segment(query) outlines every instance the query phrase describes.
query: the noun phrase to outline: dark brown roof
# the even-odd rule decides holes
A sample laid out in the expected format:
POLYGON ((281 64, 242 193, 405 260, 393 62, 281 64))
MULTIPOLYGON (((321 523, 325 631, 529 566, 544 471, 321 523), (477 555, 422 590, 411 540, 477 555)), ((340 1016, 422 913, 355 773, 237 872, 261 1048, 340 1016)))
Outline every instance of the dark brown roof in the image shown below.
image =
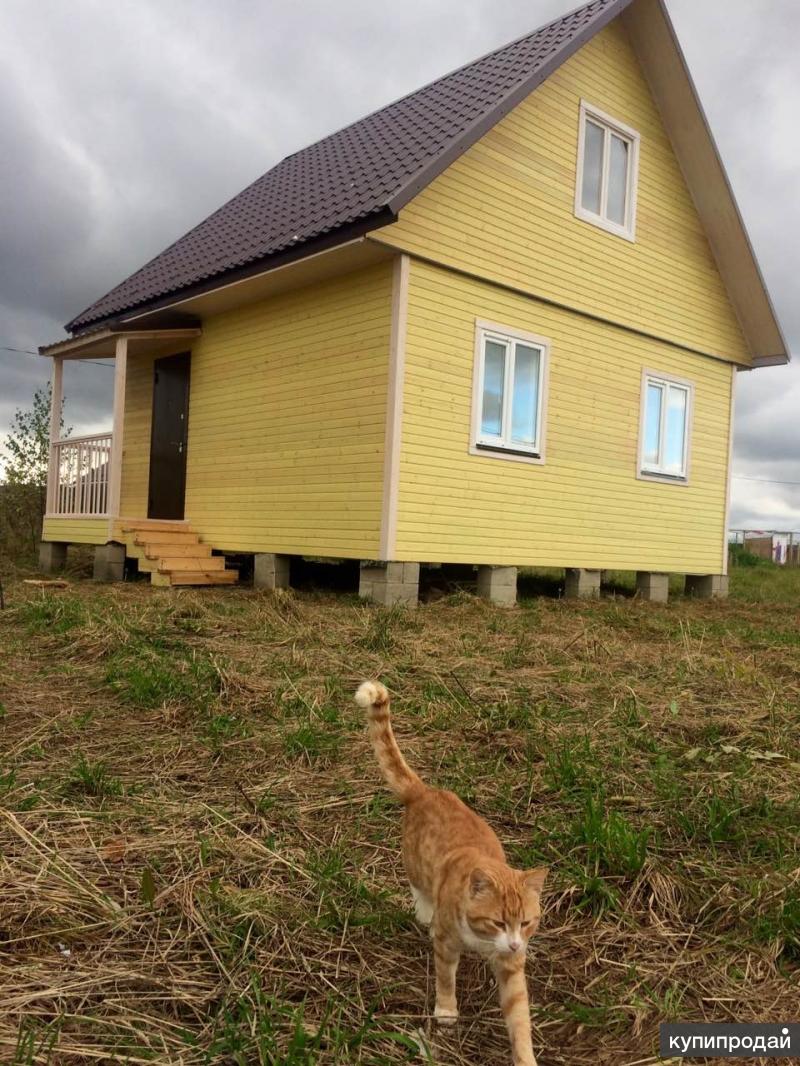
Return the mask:
POLYGON ((67 324, 72 332, 136 309, 157 305, 166 298, 249 267, 269 268, 270 260, 297 249, 313 251, 322 238, 329 244, 389 222, 406 203, 526 96, 582 44, 626 7, 632 0, 595 0, 542 28, 480 58, 283 160, 200 224, 67 324))

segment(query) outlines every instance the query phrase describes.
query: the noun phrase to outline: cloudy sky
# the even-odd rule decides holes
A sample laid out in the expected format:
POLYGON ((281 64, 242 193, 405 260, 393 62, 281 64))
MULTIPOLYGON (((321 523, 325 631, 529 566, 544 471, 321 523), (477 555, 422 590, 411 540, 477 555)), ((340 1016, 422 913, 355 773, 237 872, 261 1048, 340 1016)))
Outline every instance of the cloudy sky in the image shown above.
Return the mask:
MULTIPOLYGON (((399 6, 364 0, 75 0, 0 0, 0 348, 30 349, 63 336, 62 324, 287 154, 492 48, 576 6, 570 0, 407 0, 399 6)), ((796 115, 800 101, 800 3, 790 0, 667 0, 795 359, 792 366, 739 375, 732 525, 800 529, 800 140, 796 115)), ((112 369, 71 363, 65 376, 68 421, 79 431, 108 426, 112 369)), ((48 372, 45 360, 0 349, 0 441, 17 406, 26 406, 48 372)))

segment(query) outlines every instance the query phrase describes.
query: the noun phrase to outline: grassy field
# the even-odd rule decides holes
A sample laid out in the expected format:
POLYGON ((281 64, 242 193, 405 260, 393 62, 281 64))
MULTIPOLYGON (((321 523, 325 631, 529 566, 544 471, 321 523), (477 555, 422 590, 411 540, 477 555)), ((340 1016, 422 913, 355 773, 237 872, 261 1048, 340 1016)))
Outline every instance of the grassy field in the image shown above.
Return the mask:
MULTIPOLYGON (((796 1016, 800 970, 800 814, 797 753, 800 718, 800 589, 797 576, 761 568, 736 572, 729 603, 674 602, 662 608, 620 597, 578 604, 534 596, 505 613, 458 591, 411 612, 371 608, 337 594, 154 590, 142 584, 98 588, 84 581, 49 593, 6 582, 7 609, 0 613, 0 1061, 12 1063, 425 1063, 491 1066, 511 1061, 490 978, 478 960, 464 960, 460 976, 462 1021, 452 1033, 432 1029, 432 966, 426 937, 413 921, 399 863, 399 810, 381 786, 351 691, 364 676, 381 677, 393 691, 396 730, 409 759, 429 782, 455 789, 493 823, 516 863, 551 865, 543 923, 528 964, 536 1047, 541 1066, 654 1063, 658 1022, 666 1019, 783 1020, 796 1016)), ((548 584, 541 574, 526 589, 548 584)))

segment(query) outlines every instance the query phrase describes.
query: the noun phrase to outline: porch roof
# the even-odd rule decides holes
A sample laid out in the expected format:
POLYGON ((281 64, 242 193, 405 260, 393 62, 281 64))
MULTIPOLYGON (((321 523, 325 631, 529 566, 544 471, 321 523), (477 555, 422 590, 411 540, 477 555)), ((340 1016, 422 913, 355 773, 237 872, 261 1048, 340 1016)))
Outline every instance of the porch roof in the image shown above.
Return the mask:
POLYGON ((92 332, 39 347, 39 355, 71 359, 79 359, 93 357, 115 357, 118 341, 123 338, 127 340, 128 354, 146 351, 150 354, 173 351, 185 341, 189 342, 202 334, 200 326, 183 326, 168 328, 133 329, 129 326, 116 328, 112 327, 102 328, 92 332))

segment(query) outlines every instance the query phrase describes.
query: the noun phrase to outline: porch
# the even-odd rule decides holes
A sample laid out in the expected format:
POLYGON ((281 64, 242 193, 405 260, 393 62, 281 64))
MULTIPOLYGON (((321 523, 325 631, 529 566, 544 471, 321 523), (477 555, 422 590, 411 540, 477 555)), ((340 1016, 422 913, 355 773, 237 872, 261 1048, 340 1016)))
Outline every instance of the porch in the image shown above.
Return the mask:
MULTIPOLYGON (((183 325, 157 329, 106 329, 40 349, 40 353, 52 359, 52 398, 46 511, 42 536, 42 566, 47 569, 57 569, 65 562, 67 545, 77 543, 96 545, 96 577, 121 577, 125 559, 136 559, 140 570, 150 573, 153 584, 228 583, 236 574, 225 570, 223 556, 216 556, 184 519, 182 487, 174 499, 167 499, 169 515, 122 514, 127 375, 130 361, 141 358, 154 367, 157 360, 180 364, 185 373, 185 404, 180 440, 176 442, 185 466, 185 433, 188 422, 188 350, 201 331, 197 327, 183 325), (107 432, 61 437, 64 365, 67 360, 114 358, 114 377, 112 427, 107 432)), ((151 453, 151 476, 162 469, 163 456, 151 453)), ((153 373, 153 396, 155 402, 158 373, 153 373)))

